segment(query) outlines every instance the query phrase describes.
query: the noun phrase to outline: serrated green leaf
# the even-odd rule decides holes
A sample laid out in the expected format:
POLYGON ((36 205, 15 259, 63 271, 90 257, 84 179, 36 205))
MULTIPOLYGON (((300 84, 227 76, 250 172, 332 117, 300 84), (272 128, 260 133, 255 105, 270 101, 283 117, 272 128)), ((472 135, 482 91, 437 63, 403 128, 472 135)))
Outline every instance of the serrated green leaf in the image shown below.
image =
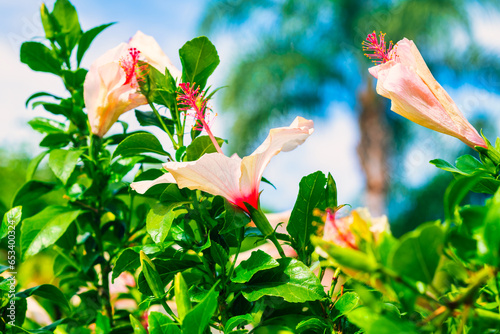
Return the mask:
MULTIPOLYGON (((218 152, 217 151, 209 136, 200 136, 193 140, 193 142, 187 147, 186 154, 187 161, 193 161, 197 160, 205 154, 218 152)), ((220 138, 216 138, 217 142, 221 147, 224 142, 224 140, 220 138)))
MULTIPOLYGON (((155 126, 164 131, 163 125, 161 123, 154 112, 146 112, 138 110, 135 110, 135 114, 138 121, 141 126, 155 126)), ((162 121, 170 132, 170 133, 174 133, 175 129, 174 126, 174 122, 170 119, 164 116, 161 116, 162 121)))
POLYGON ((245 283, 249 281, 257 272, 274 268, 279 266, 278 261, 268 254, 261 250, 256 250, 258 251, 253 251, 249 259, 241 262, 235 269, 235 276, 230 280, 236 283, 245 283))
POLYGON ((125 156, 138 154, 147 152, 148 153, 154 153, 166 156, 170 156, 170 154, 163 150, 162 146, 158 139, 153 135, 149 133, 143 132, 128 136, 118 145, 113 155, 113 159, 114 158, 120 155, 125 156))
POLYGON ((79 210, 71 210, 67 207, 49 206, 37 214, 24 220, 21 229, 21 237, 20 242, 23 255, 25 259, 54 244, 64 233, 68 227, 78 216, 82 212, 79 210))
POLYGON ((258 272, 245 286, 242 291, 244 297, 251 302, 255 301, 265 296, 270 296, 281 297, 286 301, 292 303, 299 303, 323 299, 326 295, 319 279, 306 265, 296 259, 286 258, 282 258, 277 260, 279 267, 274 268, 258 272))
POLYGON ((77 12, 74 6, 67 0, 57 0, 52 11, 52 15, 58 23, 61 30, 61 33, 56 36, 56 39, 63 49, 68 57, 71 55, 71 52, 76 45, 81 35, 81 29, 79 21, 77 12))
POLYGON ((183 82, 196 83, 202 90, 205 87, 207 80, 216 68, 220 62, 220 60, 215 47, 206 36, 201 36, 187 42, 179 51, 180 56, 183 69, 182 80, 183 82))
POLYGON ((334 306, 334 310, 338 313, 333 320, 334 321, 338 318, 346 314, 354 309, 358 306, 360 300, 358 295, 354 292, 346 292, 335 302, 334 306))
POLYGON ((228 254, 224 248, 218 243, 214 241, 213 241, 209 249, 212 257, 215 262, 216 263, 221 267, 223 271, 225 271, 226 263, 227 265, 229 259, 228 254))
POLYGON ((21 62, 28 65, 32 70, 37 71, 52 73, 57 75, 61 75, 61 64, 57 58, 54 55, 50 49, 43 44, 38 42, 24 42, 21 47, 21 62))
MULTIPOLYGON (((165 286, 173 280, 174 276, 177 272, 181 272, 197 265, 197 263, 192 261, 171 259, 169 260, 156 259, 152 261, 155 266, 156 270, 159 274, 163 285, 165 286)), ((147 284, 144 274, 140 273, 137 281, 138 283, 138 287, 140 292, 146 295, 152 295, 152 292, 147 284)))
POLYGON ((84 150, 71 150, 55 149, 50 152, 49 159, 49 166, 53 172, 56 176, 58 178, 65 184, 71 175, 77 164, 80 157, 84 150))

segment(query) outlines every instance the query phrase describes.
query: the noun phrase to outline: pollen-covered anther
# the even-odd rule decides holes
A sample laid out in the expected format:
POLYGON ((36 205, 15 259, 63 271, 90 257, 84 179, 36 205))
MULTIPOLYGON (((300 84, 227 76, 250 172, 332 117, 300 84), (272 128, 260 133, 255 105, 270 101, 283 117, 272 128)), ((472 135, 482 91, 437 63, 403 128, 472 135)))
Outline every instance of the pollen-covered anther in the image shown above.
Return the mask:
POLYGON ((368 35, 365 41, 362 42, 362 49, 368 53, 363 54, 370 59, 377 65, 384 63, 392 59, 392 54, 391 52, 393 48, 393 43, 391 40, 388 47, 386 47, 385 37, 385 33, 380 32, 379 39, 375 31, 368 35))

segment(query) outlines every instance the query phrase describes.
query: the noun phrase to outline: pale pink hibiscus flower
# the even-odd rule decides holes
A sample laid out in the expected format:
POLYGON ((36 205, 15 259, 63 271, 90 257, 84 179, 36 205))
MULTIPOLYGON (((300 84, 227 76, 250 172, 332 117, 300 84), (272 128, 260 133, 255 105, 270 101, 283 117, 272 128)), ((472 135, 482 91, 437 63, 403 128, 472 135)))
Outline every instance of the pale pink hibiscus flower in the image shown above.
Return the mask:
POLYGON ((229 202, 248 212, 245 202, 258 210, 260 182, 265 168, 273 156, 281 152, 291 151, 304 142, 313 132, 313 121, 298 117, 289 125, 291 126, 272 129, 266 139, 251 155, 241 158, 235 154, 229 158, 221 153, 214 153, 206 154, 196 161, 186 162, 167 162, 163 166, 169 173, 165 174, 156 180, 135 182, 130 186, 139 193, 144 193, 154 185, 164 183, 177 183, 180 188, 198 189, 214 195, 219 195, 226 198, 229 202))
POLYGON ((180 79, 182 73, 174 67, 153 37, 144 34, 138 31, 128 43, 122 43, 99 57, 90 67, 84 83, 84 98, 92 133, 100 137, 104 136, 111 127, 118 119, 120 115, 141 105, 147 104, 146 98, 139 92, 139 88, 137 75, 139 70, 138 60, 144 60, 163 73, 168 69, 172 76, 180 79))
POLYGON ((458 138, 471 147, 478 146, 487 147, 485 141, 463 115, 449 95, 434 78, 413 41, 405 38, 392 47, 392 41, 387 49, 382 33, 378 42, 375 32, 369 35, 363 43, 363 50, 372 53, 366 54, 378 66, 370 67, 369 72, 378 80, 376 88, 378 94, 392 100, 391 110, 412 121, 427 128, 458 138))

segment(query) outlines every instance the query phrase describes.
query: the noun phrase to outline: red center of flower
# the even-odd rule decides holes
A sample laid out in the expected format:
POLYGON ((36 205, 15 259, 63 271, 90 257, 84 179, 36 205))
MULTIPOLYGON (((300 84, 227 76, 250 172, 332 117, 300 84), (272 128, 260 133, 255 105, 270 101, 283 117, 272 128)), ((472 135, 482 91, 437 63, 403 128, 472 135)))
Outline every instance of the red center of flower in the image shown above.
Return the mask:
POLYGON ((120 65, 124 71, 126 75, 126 80, 124 85, 129 85, 133 88, 138 88, 137 79, 137 73, 139 57, 140 51, 135 48, 129 48, 129 54, 120 60, 120 65))
POLYGON ((375 30, 374 32, 368 35, 365 41, 362 42, 363 51, 368 52, 363 54, 370 59, 377 65, 384 63, 392 59, 390 53, 393 48, 393 43, 391 40, 388 47, 386 47, 385 37, 385 33, 380 32, 379 41, 377 37, 375 30))

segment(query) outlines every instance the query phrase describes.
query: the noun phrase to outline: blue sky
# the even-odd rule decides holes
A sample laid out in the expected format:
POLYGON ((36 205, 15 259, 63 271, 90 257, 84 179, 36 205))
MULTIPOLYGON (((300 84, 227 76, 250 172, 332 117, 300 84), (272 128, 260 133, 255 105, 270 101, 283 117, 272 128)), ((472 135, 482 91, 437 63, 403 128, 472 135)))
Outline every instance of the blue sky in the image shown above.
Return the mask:
MULTIPOLYGON (((294 203, 301 177, 317 170, 332 173, 338 183, 340 203, 362 204, 363 179, 356 154, 356 146, 359 137, 356 120, 351 116, 350 107, 346 102, 332 102, 327 106, 326 119, 316 120, 316 131, 305 144, 292 152, 283 153, 274 158, 264 175, 278 187, 277 191, 267 185, 263 185, 262 203, 277 211, 290 209, 294 203)), ((33 131, 25 122, 36 116, 47 116, 41 109, 27 110, 23 103, 32 93, 43 90, 56 94, 64 94, 64 88, 59 79, 52 75, 33 71, 19 61, 19 48, 22 41, 31 40, 43 35, 39 14, 40 0, 0 0, 0 60, 4 65, 0 67, 0 86, 2 106, 0 114, 0 144, 16 150, 22 149, 35 155, 39 150, 38 143, 42 136, 33 131)), ((174 1, 162 1, 72 0, 78 11, 83 30, 105 23, 118 21, 97 38, 84 58, 83 67, 88 68, 92 61, 107 50, 128 39, 138 30, 155 37, 173 63, 179 67, 178 50, 184 43, 200 34, 198 25, 203 12, 204 1, 195 0, 174 1)), ((254 32, 246 30, 237 36, 228 31, 211 37, 218 50, 222 62, 209 83, 215 87, 224 85, 232 64, 240 52, 252 47, 252 41, 259 38, 254 32)), ((479 7, 473 7, 470 14, 475 17, 473 31, 479 42, 492 51, 500 51, 499 25, 500 17, 497 13, 485 11, 479 7)), ((466 115, 473 115, 479 107, 487 105, 492 113, 499 112, 494 106, 500 104, 499 97, 484 90, 463 86, 457 89, 448 91, 466 115)), ((418 144, 405 165, 411 175, 410 181, 416 184, 435 170, 427 161, 437 157, 431 152, 418 144)), ((228 139, 230 127, 234 116, 218 109, 217 94, 213 103, 217 115, 214 131, 217 135, 228 139)), ((438 135, 444 145, 458 146, 460 142, 449 137, 438 135)), ((133 126, 138 126, 131 112, 122 117, 133 126)), ((289 120, 279 126, 287 126, 296 115, 291 115, 289 120)), ((47 5, 51 9, 53 5, 51 0, 47 5)), ((167 144, 167 138, 160 139, 167 144)))

